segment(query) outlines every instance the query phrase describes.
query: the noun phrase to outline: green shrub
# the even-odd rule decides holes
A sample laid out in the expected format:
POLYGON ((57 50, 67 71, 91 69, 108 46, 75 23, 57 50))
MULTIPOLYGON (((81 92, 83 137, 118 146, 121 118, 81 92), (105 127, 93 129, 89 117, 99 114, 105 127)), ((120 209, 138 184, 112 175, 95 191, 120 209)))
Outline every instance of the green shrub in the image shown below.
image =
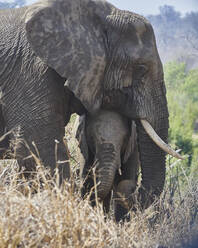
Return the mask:
MULTIPOLYGON (((187 71, 185 63, 169 62, 164 67, 164 75, 167 88, 167 95, 169 111, 169 119, 170 123, 169 134, 169 142, 177 149, 182 149, 181 153, 184 155, 188 155, 185 161, 186 167, 191 167, 193 161, 195 161, 194 156, 198 157, 198 144, 195 131, 195 124, 198 119, 198 69, 187 71)), ((190 174, 191 170, 188 170, 190 174)), ((192 165, 195 167, 195 164, 192 165)))

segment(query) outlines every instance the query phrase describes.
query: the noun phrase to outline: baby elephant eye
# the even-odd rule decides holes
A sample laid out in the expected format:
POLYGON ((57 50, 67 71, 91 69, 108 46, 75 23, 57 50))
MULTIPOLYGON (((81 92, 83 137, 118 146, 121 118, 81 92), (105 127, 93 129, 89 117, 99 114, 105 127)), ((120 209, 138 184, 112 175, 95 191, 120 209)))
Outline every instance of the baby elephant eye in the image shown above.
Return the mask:
POLYGON ((136 79, 140 79, 143 78, 148 71, 148 68, 144 65, 137 65, 136 67, 135 65, 134 72, 134 76, 136 79))

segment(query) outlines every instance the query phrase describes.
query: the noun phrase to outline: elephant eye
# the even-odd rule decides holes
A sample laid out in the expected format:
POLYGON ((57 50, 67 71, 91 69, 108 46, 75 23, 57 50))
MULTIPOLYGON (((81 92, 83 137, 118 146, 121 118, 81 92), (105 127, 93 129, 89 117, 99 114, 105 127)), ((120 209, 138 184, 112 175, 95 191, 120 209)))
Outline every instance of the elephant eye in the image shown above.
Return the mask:
POLYGON ((134 71, 134 76, 136 79, 140 79, 144 77, 148 71, 148 68, 144 65, 140 64, 142 65, 139 65, 135 66, 134 71))

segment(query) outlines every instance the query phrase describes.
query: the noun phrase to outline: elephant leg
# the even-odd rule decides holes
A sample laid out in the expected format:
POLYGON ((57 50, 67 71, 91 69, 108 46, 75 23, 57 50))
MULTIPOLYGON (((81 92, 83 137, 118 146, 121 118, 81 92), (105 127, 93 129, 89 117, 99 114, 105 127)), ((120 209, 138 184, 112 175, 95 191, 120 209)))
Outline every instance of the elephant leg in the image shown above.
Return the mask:
POLYGON ((140 162, 139 158, 138 147, 136 143, 133 153, 129 156, 129 157, 126 163, 122 164, 122 166, 121 170, 122 174, 118 180, 120 179, 120 181, 123 180, 132 180, 134 183, 135 186, 137 183, 139 170, 140 166, 140 162))
POLYGON ((4 104, 2 108, 6 127, 10 130, 14 129, 14 134, 12 134, 13 148, 16 158, 19 162, 20 167, 24 167, 28 171, 35 167, 36 161, 30 156, 32 155, 31 151, 39 158, 43 165, 50 168, 53 176, 56 167, 58 167, 60 174, 60 180, 70 177, 70 172, 67 152, 64 145, 63 138, 65 134, 66 115, 69 112, 67 108, 67 101, 64 90, 64 79, 63 79, 51 69, 49 69, 41 76, 36 74, 37 81, 33 78, 23 82, 24 79, 19 80, 19 83, 15 85, 15 90, 10 90, 8 86, 4 89, 3 102, 4 104))
POLYGON ((115 215, 115 220, 117 223, 121 221, 125 221, 129 222, 130 220, 130 215, 129 217, 128 212, 127 208, 126 208, 122 205, 118 203, 116 203, 114 207, 115 215))
MULTIPOLYGON (((89 177, 83 179, 83 184, 81 190, 81 195, 83 199, 87 197, 88 196, 90 192, 94 190, 94 181, 92 177, 91 176, 87 176, 89 177)), ((95 199, 92 197, 93 193, 90 197, 92 198, 89 200, 93 201, 95 199)))
POLYGON ((135 185, 133 180, 121 180, 115 189, 114 194, 114 206, 115 216, 116 222, 119 222, 120 220, 129 221, 131 216, 127 215, 129 210, 131 209, 131 201, 132 193, 135 191, 136 185, 135 185))
POLYGON ((116 175, 115 182, 113 198, 114 198, 114 206, 115 218, 118 223, 120 220, 124 220, 129 221, 130 217, 131 216, 127 215, 128 211, 133 208, 133 204, 132 195, 136 189, 138 176, 139 166, 140 165, 139 158, 138 150, 137 146, 136 146, 133 153, 131 155, 126 163, 122 165, 121 172, 122 170, 122 175, 116 175))
POLYGON ((92 193, 90 196, 90 200, 93 206, 95 205, 94 185, 93 174, 91 167, 94 158, 93 155, 89 149, 87 151, 87 159, 84 164, 81 164, 80 173, 81 185, 81 195, 83 199, 87 197, 90 193, 91 191, 92 193))
MULTIPOLYGON (((25 127, 25 133, 23 133, 22 140, 18 139, 18 137, 14 137, 14 143, 15 143, 13 147, 16 158, 19 164, 20 168, 24 168, 25 175, 30 175, 40 163, 45 167, 50 168, 51 175, 53 176, 55 172, 55 168, 58 168, 60 179, 60 184, 64 179, 69 178, 70 174, 69 163, 69 158, 63 143, 64 127, 60 128, 59 124, 54 125, 54 129, 60 130, 54 137, 49 131, 46 127, 40 127, 40 130, 37 129, 37 127, 25 127), (31 137, 27 137, 29 132, 31 137)), ((51 126, 50 122, 47 126, 51 126)))

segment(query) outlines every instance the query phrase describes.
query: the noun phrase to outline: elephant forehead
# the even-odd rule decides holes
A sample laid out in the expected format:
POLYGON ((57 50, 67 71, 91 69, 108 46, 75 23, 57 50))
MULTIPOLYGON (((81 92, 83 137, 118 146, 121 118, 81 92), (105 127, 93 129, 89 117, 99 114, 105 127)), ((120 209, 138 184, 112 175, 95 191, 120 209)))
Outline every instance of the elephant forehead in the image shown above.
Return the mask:
POLYGON ((136 47, 135 45, 135 49, 134 49, 139 57, 144 58, 145 61, 148 57, 150 60, 154 53, 153 48, 154 50, 154 44, 153 38, 150 31, 144 25, 144 28, 140 28, 139 30, 137 26, 136 29, 136 34, 138 43, 136 47))
POLYGON ((155 43, 153 39, 152 33, 149 29, 147 25, 147 24, 138 21, 134 24, 130 23, 127 28, 128 29, 121 30, 119 38, 116 38, 119 40, 119 44, 117 47, 117 53, 124 53, 134 62, 141 60, 145 61, 146 60, 151 58, 154 51, 154 45, 155 43))
POLYGON ((88 118, 88 123, 89 129, 92 133, 93 137, 94 136, 101 141, 111 142, 116 144, 117 143, 122 143, 123 139, 129 134, 129 127, 126 118, 122 116, 117 113, 109 111, 99 111, 99 113, 98 113, 89 119, 88 118))

